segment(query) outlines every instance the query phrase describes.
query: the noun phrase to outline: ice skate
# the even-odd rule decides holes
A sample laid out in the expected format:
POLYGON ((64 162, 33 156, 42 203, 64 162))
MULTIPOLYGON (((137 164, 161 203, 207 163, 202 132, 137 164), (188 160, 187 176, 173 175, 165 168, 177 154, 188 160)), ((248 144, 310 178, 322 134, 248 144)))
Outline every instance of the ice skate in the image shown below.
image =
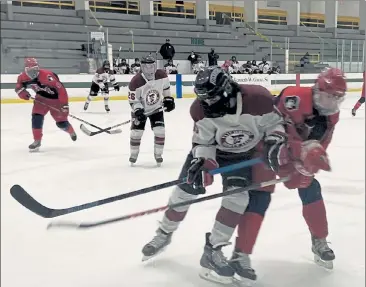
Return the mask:
POLYGON ((352 116, 356 116, 356 110, 354 109, 352 109, 352 116))
POLYGON ((327 242, 325 238, 321 239, 316 238, 312 236, 312 251, 314 254, 314 259, 315 263, 324 268, 329 269, 333 269, 333 260, 335 259, 335 255, 332 249, 330 249, 327 242))
POLYGON ((74 132, 73 131, 70 135, 70 138, 73 140, 71 141, 76 141, 77 139, 77 134, 74 132))
POLYGON ((160 167, 163 162, 163 159, 161 155, 155 154, 154 156, 158 167, 160 167))
POLYGON ((84 111, 86 111, 88 109, 89 103, 90 102, 85 102, 84 107, 84 111))
POLYGON ((29 151, 31 152, 35 152, 39 151, 39 149, 41 146, 41 142, 40 140, 36 140, 31 144, 29 146, 29 151))
POLYGON ((156 232, 156 234, 154 238, 148 243, 143 247, 142 252, 144 256, 143 255, 142 261, 145 261, 157 255, 165 250, 165 249, 171 242, 172 233, 167 233, 162 230, 159 228, 156 232))
POLYGON ((241 252, 239 250, 235 250, 232 257, 230 261, 230 266, 234 269, 235 273, 234 278, 240 285, 241 286, 252 286, 255 282, 257 278, 255 272, 251 267, 251 261, 249 255, 241 252))
POLYGON ((138 157, 138 154, 131 154, 129 160, 129 161, 132 167, 136 162, 138 157))
POLYGON ((108 105, 105 105, 105 110, 107 113, 110 112, 110 109, 108 105))
POLYGON ((207 232, 206 237, 206 243, 204 247, 204 252, 201 258, 200 263, 202 268, 200 274, 199 274, 201 278, 212 282, 224 284, 233 284, 233 277, 235 273, 234 269, 230 265, 227 259, 222 252, 221 248, 230 244, 228 243, 224 243, 217 246, 212 246, 209 240, 211 234, 207 232))

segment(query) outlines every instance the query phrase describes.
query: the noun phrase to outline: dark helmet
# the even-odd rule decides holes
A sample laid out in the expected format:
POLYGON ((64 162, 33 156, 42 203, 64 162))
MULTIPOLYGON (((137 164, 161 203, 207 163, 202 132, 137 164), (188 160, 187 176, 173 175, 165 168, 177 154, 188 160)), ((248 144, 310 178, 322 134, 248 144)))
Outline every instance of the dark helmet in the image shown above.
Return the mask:
POLYGON ((194 85, 194 89, 198 99, 203 101, 209 99, 214 98, 217 96, 223 96, 224 93, 231 92, 231 87, 232 79, 228 73, 221 68, 216 66, 212 66, 200 71, 197 75, 195 81, 194 85))
POLYGON ((212 66, 198 72, 194 85, 194 90, 197 96, 197 99, 201 102, 204 112, 207 117, 219 117, 223 116, 229 112, 230 106, 230 99, 236 96, 237 88, 237 84, 233 80, 229 74, 221 68, 216 66, 212 66))
POLYGON ((155 79, 155 75, 157 68, 156 62, 154 57, 150 55, 147 56, 142 58, 141 61, 141 71, 146 78, 147 80, 151 80, 155 79))
POLYGON ((107 60, 106 59, 103 63, 102 67, 105 69, 110 69, 110 62, 107 60))

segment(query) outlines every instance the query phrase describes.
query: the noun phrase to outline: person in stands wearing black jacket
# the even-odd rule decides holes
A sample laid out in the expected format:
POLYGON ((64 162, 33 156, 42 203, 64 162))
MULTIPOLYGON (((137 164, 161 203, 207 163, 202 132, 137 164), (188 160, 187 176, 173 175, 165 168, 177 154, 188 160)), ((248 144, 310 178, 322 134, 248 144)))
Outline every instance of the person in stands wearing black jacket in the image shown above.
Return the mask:
POLYGON ((217 66, 217 61, 219 58, 219 56, 216 52, 215 54, 215 49, 213 48, 211 48, 211 52, 209 53, 208 54, 208 58, 209 66, 217 66))
POLYGON ((170 40, 168 39, 166 39, 166 43, 162 45, 160 49, 160 53, 163 59, 166 60, 172 60, 174 58, 175 52, 174 46, 170 44, 170 40))

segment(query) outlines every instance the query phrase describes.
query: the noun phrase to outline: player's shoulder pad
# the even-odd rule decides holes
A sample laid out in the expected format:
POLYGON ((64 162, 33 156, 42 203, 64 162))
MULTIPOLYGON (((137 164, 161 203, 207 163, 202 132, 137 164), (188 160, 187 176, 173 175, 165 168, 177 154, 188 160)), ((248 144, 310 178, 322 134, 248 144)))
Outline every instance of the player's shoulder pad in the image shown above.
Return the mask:
POLYGON ((262 86, 258 85, 249 85, 243 84, 239 85, 240 89, 240 93, 242 94, 243 103, 242 114, 250 114, 255 116, 258 115, 263 115, 274 111, 274 97, 269 90, 262 86))
POLYGON ((157 69, 155 73, 155 80, 163 79, 164 78, 168 78, 168 76, 164 70, 162 69, 157 69))
POLYGON ((28 77, 24 71, 19 74, 17 80, 18 78, 18 82, 23 82, 28 80, 28 77))
POLYGON ((137 91, 135 90, 145 85, 146 83, 145 79, 142 76, 140 72, 135 75, 134 76, 131 80, 129 84, 129 90, 132 91, 137 91))
POLYGON ((190 108, 190 112, 191 118, 195 121, 193 122, 197 122, 205 118, 203 109, 199 100, 195 99, 190 108))
MULTIPOLYGON (((286 88, 281 92, 279 100, 277 106, 281 113, 290 115, 299 114, 311 114, 313 110, 312 93, 312 87, 301 87, 291 86, 286 88)), ((301 117, 301 115, 298 116, 301 117)))

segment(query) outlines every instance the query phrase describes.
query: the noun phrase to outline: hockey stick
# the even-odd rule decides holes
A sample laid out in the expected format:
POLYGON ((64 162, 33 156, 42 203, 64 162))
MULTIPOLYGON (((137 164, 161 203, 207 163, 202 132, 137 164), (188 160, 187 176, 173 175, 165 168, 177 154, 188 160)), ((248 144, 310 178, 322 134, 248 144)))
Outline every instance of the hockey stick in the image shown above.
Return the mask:
MULTIPOLYGON (((49 208, 43 205, 33 198, 25 189, 18 185, 11 186, 10 193, 13 198, 26 208, 36 214, 44 218, 52 218, 64 215, 99 206, 110 203, 129 198, 166 188, 182 184, 186 182, 186 178, 183 178, 167 182, 138 190, 123 194, 75 206, 67 208, 61 209, 55 209, 49 208)), ((209 173, 212 175, 229 172, 234 170, 251 166, 263 161, 259 158, 255 158, 250 160, 216 169, 210 171, 209 173)))
POLYGON ((52 222, 48 224, 47 229, 56 228, 84 229, 87 229, 127 220, 152 214, 164 211, 170 208, 172 209, 180 207, 194 204, 218 198, 235 194, 247 191, 254 190, 284 182, 289 180, 289 177, 284 177, 286 178, 277 179, 251 185, 247 187, 238 188, 236 189, 199 198, 178 203, 149 209, 119 217, 104 220, 95 222, 85 223, 79 223, 68 221, 52 222))
MULTIPOLYGON (((97 129, 102 130, 103 130, 102 128, 95 125, 84 120, 73 115, 69 113, 68 116, 81 122, 89 125, 97 129)), ((53 110, 58 112, 62 112, 62 111, 54 107, 40 101, 33 97, 31 97, 31 99, 38 103, 43 105, 53 110)), ((104 132, 110 133, 112 132, 108 131, 110 130, 104 132)))
MULTIPOLYGON (((116 128, 127 124, 131 122, 131 120, 126 120, 128 121, 123 122, 107 128, 94 132, 91 131, 81 123, 80 128, 86 135, 90 136, 94 136, 101 133, 108 131, 111 131, 108 133, 113 134, 121 133, 123 131, 120 129, 114 129, 116 128)), ((144 114, 147 116, 147 117, 151 115, 152 113, 159 112, 163 111, 163 109, 158 109, 160 110, 154 111, 151 113, 144 114)))

